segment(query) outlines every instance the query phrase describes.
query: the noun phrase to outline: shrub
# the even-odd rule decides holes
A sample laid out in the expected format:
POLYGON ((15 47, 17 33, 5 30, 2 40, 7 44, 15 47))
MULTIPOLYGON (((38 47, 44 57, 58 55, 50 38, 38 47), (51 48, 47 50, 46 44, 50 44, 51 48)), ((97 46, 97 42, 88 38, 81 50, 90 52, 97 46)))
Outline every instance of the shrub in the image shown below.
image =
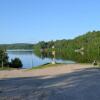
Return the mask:
POLYGON ((11 67, 16 68, 22 68, 23 65, 20 59, 18 58, 14 58, 16 59, 12 59, 10 65, 11 67))

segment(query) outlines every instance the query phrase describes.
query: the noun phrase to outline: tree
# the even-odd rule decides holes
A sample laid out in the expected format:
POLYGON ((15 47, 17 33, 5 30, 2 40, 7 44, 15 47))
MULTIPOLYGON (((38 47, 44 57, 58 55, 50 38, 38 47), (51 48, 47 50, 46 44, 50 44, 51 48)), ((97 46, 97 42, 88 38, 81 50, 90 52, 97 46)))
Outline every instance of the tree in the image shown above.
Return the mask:
POLYGON ((100 62, 100 47, 99 49, 100 45, 100 31, 95 31, 91 32, 88 32, 85 34, 81 36, 76 37, 75 39, 67 40, 66 39, 53 41, 46 42, 44 41, 40 42, 37 44, 35 44, 34 49, 34 53, 35 51, 37 55, 42 55, 37 52, 41 52, 37 49, 43 48, 44 50, 46 47, 47 53, 48 53, 52 51, 51 47, 52 47, 53 44, 55 46, 56 54, 56 58, 60 58, 65 60, 67 59, 75 61, 81 63, 79 62, 84 63, 91 63, 95 60, 99 62, 100 62), (81 53, 75 53, 75 50, 82 48, 83 47, 84 49, 84 55, 80 55, 83 53, 79 54, 81 53))
POLYGON ((0 65, 3 69, 4 65, 7 66, 8 66, 8 56, 6 52, 6 50, 0 49, 0 65))
POLYGON ((11 67, 16 68, 21 68, 23 65, 20 59, 18 58, 14 58, 16 59, 12 59, 11 62, 11 67))

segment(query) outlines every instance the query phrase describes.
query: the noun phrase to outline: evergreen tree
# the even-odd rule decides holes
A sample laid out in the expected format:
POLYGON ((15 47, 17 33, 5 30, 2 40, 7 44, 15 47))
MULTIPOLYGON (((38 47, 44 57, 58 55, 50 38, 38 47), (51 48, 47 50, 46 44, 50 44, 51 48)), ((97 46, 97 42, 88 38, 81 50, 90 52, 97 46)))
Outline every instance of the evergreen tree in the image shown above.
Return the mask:
POLYGON ((6 52, 6 50, 0 49, 0 67, 4 68, 2 67, 7 66, 8 66, 8 56, 6 52))

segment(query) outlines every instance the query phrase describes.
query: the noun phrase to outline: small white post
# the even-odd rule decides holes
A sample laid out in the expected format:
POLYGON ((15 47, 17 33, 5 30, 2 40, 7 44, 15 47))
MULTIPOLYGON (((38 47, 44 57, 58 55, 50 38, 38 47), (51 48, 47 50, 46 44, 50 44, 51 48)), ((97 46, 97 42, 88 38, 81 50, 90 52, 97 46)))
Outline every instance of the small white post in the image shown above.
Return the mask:
POLYGON ((56 47, 52 46, 52 56, 53 54, 52 64, 56 64, 55 57, 55 48, 56 47))

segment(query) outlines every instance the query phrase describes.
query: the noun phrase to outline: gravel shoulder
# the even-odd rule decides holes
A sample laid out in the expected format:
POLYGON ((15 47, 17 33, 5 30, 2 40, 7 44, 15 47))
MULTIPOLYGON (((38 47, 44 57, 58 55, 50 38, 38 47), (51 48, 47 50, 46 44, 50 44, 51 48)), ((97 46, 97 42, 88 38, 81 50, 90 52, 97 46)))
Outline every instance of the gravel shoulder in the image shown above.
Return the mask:
POLYGON ((1 70, 0 73, 0 79, 8 78, 23 77, 39 76, 49 76, 60 75, 61 74, 73 72, 81 69, 87 68, 91 68, 91 65, 87 64, 89 65, 85 64, 64 64, 60 65, 56 65, 52 67, 53 66, 45 68, 41 69, 42 68, 38 69, 35 69, 31 70, 23 69, 9 70, 1 70))

